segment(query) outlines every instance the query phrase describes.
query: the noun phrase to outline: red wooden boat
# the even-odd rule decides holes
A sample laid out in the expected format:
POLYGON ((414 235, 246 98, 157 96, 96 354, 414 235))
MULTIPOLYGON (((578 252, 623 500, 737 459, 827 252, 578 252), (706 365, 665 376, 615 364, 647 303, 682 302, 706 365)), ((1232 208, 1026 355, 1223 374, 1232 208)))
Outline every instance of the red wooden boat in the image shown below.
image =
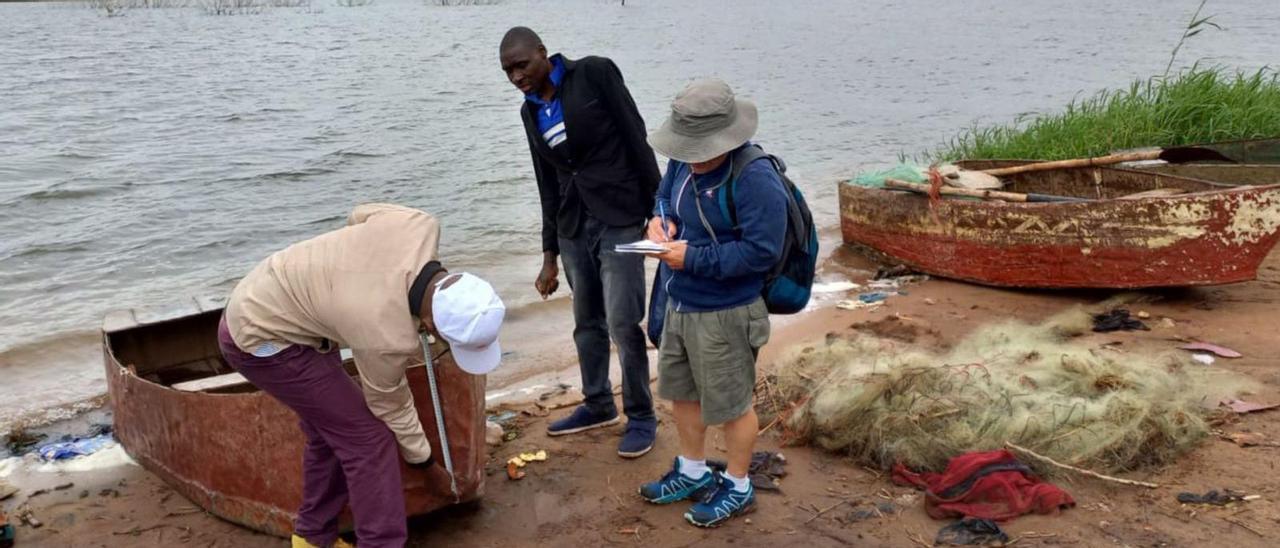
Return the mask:
MULTIPOLYGON (((200 507, 227 520, 270 534, 289 536, 294 514, 301 501, 303 437, 296 414, 234 373, 221 358, 216 337, 222 306, 214 301, 191 301, 164 311, 118 311, 107 315, 103 328, 105 370, 114 417, 115 436, 131 456, 200 507)), ((486 451, 484 440, 484 377, 470 375, 457 368, 443 346, 432 350, 440 363, 436 370, 460 496, 453 496, 447 476, 401 467, 408 515, 420 515, 449 505, 478 499, 483 494, 486 451)), ((409 368, 409 383, 422 422, 436 454, 441 450, 425 368, 409 368)), ((347 370, 355 375, 354 364, 347 360, 347 370)))
MULTIPOLYGON (((1254 280, 1257 268, 1280 239, 1280 179, 1260 186, 1237 186, 1141 171, 1091 167, 1005 176, 1005 191, 1088 198, 1081 202, 1023 203, 953 199, 931 200, 923 195, 842 183, 840 193, 842 233, 845 243, 862 245, 920 271, 944 277, 997 286, 1048 288, 1133 288, 1224 284, 1254 280), (1155 189, 1178 189, 1185 193, 1164 197, 1123 198, 1155 189)), ((968 170, 1020 165, 1025 161, 972 161, 961 163, 968 170)))

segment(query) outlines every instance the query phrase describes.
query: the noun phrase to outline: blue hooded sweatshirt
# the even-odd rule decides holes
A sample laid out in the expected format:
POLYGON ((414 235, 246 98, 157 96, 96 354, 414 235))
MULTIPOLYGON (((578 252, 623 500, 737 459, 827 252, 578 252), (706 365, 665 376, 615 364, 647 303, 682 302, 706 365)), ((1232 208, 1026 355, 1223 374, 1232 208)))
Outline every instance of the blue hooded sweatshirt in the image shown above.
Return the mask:
POLYGON ((787 200, 782 180, 770 161, 763 158, 749 163, 741 172, 735 189, 734 196, 741 235, 735 233, 723 207, 732 167, 731 159, 710 173, 693 175, 688 164, 670 159, 665 174, 659 185, 654 215, 663 214, 678 225, 676 240, 686 240, 688 244, 683 270, 674 271, 662 264, 669 276, 666 286, 672 309, 682 312, 703 312, 729 309, 749 304, 760 298, 766 273, 781 259, 787 224, 787 200), (714 242, 699 218, 698 202, 719 243, 714 242))

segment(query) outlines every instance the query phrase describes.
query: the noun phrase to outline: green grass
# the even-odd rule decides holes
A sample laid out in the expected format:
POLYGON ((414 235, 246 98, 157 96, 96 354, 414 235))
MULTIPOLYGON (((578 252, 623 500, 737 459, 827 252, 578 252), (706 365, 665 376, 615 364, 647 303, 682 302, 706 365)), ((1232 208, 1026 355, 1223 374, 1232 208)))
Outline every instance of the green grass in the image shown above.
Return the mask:
POLYGON ((1074 100, 1060 113, 1018 119, 1012 124, 967 129, 927 157, 949 161, 964 159, 1036 159, 1051 160, 1103 155, 1119 149, 1156 146, 1165 147, 1180 145, 1255 138, 1280 137, 1280 73, 1265 68, 1253 73, 1233 72, 1218 68, 1193 67, 1179 74, 1136 81, 1126 89, 1102 91, 1088 98, 1074 100))

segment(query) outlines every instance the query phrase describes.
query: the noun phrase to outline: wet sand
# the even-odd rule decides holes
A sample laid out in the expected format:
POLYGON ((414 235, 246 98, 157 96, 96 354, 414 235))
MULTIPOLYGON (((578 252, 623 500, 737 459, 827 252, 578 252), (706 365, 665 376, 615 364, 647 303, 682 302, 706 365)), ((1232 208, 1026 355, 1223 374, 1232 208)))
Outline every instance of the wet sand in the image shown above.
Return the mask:
MULTIPOLYGON (((669 407, 662 403, 659 441, 652 453, 632 462, 620 459, 614 453, 621 426, 557 439, 544 435, 546 423, 569 412, 568 408, 545 412, 533 404, 508 406, 529 411, 521 420, 521 436, 493 450, 484 500, 413 520, 410 546, 793 546, 916 546, 930 542, 945 522, 929 519, 915 490, 893 485, 882 472, 865 468, 840 456, 803 447, 783 447, 776 427, 761 438, 760 448, 780 449, 789 462, 781 493, 759 492, 757 512, 714 530, 695 529, 680 518, 686 505, 650 506, 634 495, 637 485, 663 474, 678 451, 669 407), (508 481, 500 464, 515 453, 545 448, 551 459, 529 465, 524 480, 508 481), (848 519, 853 507, 866 502, 896 502, 902 513, 855 522, 848 519)), ((1026 516, 1004 526, 1020 545, 1129 546, 1268 546, 1280 533, 1280 481, 1274 471, 1280 448, 1243 447, 1212 437, 1172 465, 1125 476, 1161 484, 1154 491, 1065 476, 1055 480, 1075 497, 1080 505, 1057 516, 1026 516), (1229 508, 1185 507, 1175 501, 1177 492, 1237 489, 1263 498, 1229 508)), ((285 546, 283 541, 248 531, 203 513, 142 468, 129 466, 56 478, 49 483, 75 482, 75 487, 38 496, 28 503, 45 527, 18 527, 18 546, 285 546)), ((947 346, 983 324, 1008 318, 1037 321, 1071 305, 1095 303, 1115 295, 1111 292, 1047 292, 992 289, 938 279, 908 287, 909 295, 893 297, 877 311, 835 309, 828 298, 818 310, 782 323, 762 355, 762 368, 772 368, 784 353, 819 343, 828 335, 868 329, 930 345, 947 346), (908 318, 913 329, 886 332, 891 315, 908 318)), ((1165 350, 1188 338, 1214 342, 1241 351, 1243 359, 1218 359, 1211 367, 1229 369, 1256 380, 1262 388, 1250 400, 1280 403, 1280 339, 1275 325, 1280 294, 1280 253, 1274 251, 1264 264, 1258 281, 1224 287, 1140 292, 1141 302, 1129 308, 1151 313, 1152 331, 1086 335, 1082 342, 1097 345, 1119 342, 1123 352, 1139 353, 1165 350), (1172 318, 1174 327, 1160 327, 1159 318, 1172 318)), ((1279 410, 1242 416, 1238 422, 1220 426, 1225 433, 1252 431, 1280 441, 1279 410)), ((862 282, 868 265, 843 248, 826 264, 824 276, 862 282)), ((718 432, 708 446, 713 458, 724 456, 718 432)), ((569 350, 566 338, 549 346, 559 355, 569 350)), ((10 511, 25 495, 3 503, 10 511)))

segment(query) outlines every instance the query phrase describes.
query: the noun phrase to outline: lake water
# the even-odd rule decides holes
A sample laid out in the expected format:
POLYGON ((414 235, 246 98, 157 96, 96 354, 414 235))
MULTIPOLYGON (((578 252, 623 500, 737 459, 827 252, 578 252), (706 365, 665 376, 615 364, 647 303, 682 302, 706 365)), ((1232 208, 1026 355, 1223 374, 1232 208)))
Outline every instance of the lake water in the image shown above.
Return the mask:
MULTIPOLYGON (((446 7, 405 0, 346 8, 315 0, 311 9, 269 8, 257 14, 212 16, 197 8, 135 9, 113 18, 78 4, 0 4, 0 383, 0 428, 22 413, 103 392, 97 327, 108 309, 161 305, 190 296, 223 295, 260 259, 290 243, 338 227, 354 203, 379 200, 425 208, 444 220, 443 256, 451 265, 491 278, 514 310, 538 299, 532 287, 539 254, 537 195, 518 111, 522 96, 506 82, 497 62, 497 42, 510 25, 528 25, 539 31, 552 51, 610 56, 618 63, 650 129, 660 124, 670 99, 691 77, 718 75, 761 107, 759 143, 786 158, 824 225, 836 223, 835 182, 862 168, 892 164, 900 154, 930 149, 962 127, 1058 108, 1076 95, 1161 72, 1196 2, 1030 1, 688 1, 674 0, 506 2, 498 6, 446 7)), ((1204 33, 1188 41, 1180 58, 1254 68, 1280 60, 1280 4, 1274 0, 1239 0, 1206 7, 1228 31, 1204 33)))

